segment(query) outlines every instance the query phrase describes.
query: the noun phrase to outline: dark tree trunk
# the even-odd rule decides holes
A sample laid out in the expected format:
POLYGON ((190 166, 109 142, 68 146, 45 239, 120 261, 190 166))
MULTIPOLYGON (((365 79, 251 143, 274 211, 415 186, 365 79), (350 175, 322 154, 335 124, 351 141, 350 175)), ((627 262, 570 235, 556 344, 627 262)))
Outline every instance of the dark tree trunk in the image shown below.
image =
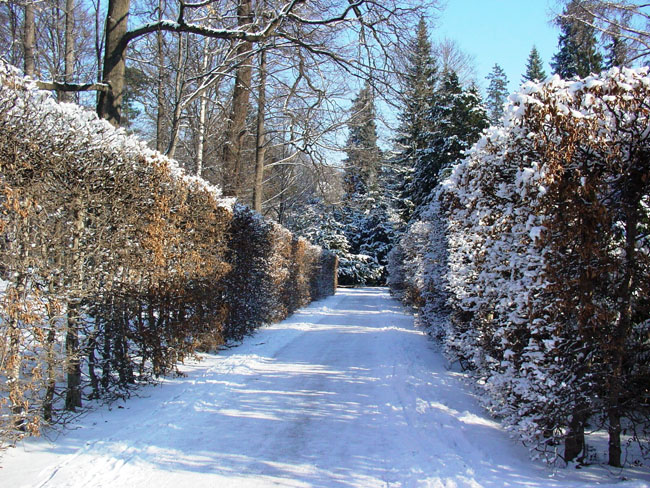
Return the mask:
POLYGON ((51 422, 53 418, 53 406, 56 384, 56 375, 55 370, 56 364, 56 360, 54 352, 54 346, 56 338, 56 329, 53 324, 48 331, 47 342, 47 378, 46 389, 43 402, 43 417, 46 422, 51 422))
POLYGON ((66 369, 67 375, 67 384, 65 404, 66 410, 73 411, 82 406, 81 387, 81 375, 79 341, 79 309, 78 304, 71 302, 68 305, 68 311, 66 341, 65 341, 67 365, 66 369))
POLYGON ((644 185, 647 178, 647 166, 648 154, 642 152, 636 154, 629 172, 626 176, 627 184, 623 190, 623 211, 625 226, 625 251, 621 267, 622 271, 622 278, 618 291, 618 319, 609 348, 611 355, 612 374, 609 382, 608 403, 609 465, 617 467, 621 467, 621 420, 622 416, 621 403, 624 393, 624 387, 626 380, 624 361, 629 352, 626 346, 626 341, 630 333, 633 321, 633 307, 632 302, 636 287, 636 274, 638 227, 641 215, 640 203, 644 193, 644 185))
POLYGON ((100 117, 105 119, 115 126, 119 126, 121 120, 126 62, 125 64, 127 42, 126 37, 128 16, 130 4, 130 0, 109 0, 107 15, 104 55, 103 82, 109 84, 111 90, 107 92, 99 92, 97 112, 100 117))
POLYGON ((85 229, 85 223, 86 213, 81 199, 75 198, 72 202, 72 214, 74 222, 72 244, 70 249, 71 259, 69 285, 72 289, 71 296, 68 300, 67 315, 67 328, 65 345, 66 349, 67 372, 67 385, 65 406, 67 410, 75 411, 77 407, 82 407, 81 376, 81 353, 79 339, 81 316, 80 297, 84 281, 84 248, 82 244, 82 240, 85 229))
MULTIPOLYGON (((237 49, 240 64, 235 73, 235 85, 233 90, 231 111, 226 132, 226 139, 223 151, 224 178, 223 185, 224 195, 238 197, 241 191, 241 142, 246 129, 246 119, 249 107, 250 88, 252 76, 252 68, 248 59, 252 50, 252 42, 242 42, 237 49)), ((243 28, 253 23, 252 0, 241 0, 237 9, 239 27, 243 28)))
POLYGON ((564 460, 568 462, 572 461, 579 457, 585 450, 585 428, 586 416, 583 408, 579 407, 576 407, 568 426, 568 431, 565 440, 565 447, 564 460))
MULTIPOLYGON (((65 9, 65 30, 64 32, 65 48, 64 83, 72 83, 74 74, 75 66, 74 35, 75 26, 74 17, 74 0, 66 0, 65 9)), ((68 92, 60 92, 58 95, 61 100, 66 101, 72 100, 72 95, 68 92)))
POLYGON ((25 3, 24 12, 24 29, 23 38, 24 60, 24 74, 33 77, 35 73, 35 22, 34 5, 33 1, 29 0, 25 3))
POLYGON ((260 64, 259 68, 260 74, 260 81, 258 99, 257 124, 255 166, 254 203, 254 209, 261 214, 263 210, 263 192, 264 170, 264 162, 266 149, 265 144, 265 119, 264 119, 266 100, 266 51, 263 49, 260 54, 260 64))

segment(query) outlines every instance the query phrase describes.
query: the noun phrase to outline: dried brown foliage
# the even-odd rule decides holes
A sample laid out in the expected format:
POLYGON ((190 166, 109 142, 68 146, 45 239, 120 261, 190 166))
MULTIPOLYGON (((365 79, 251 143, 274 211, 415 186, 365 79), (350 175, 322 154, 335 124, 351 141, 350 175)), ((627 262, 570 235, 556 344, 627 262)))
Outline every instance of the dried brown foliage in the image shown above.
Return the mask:
MULTIPOLYGON (((85 398, 106 398, 127 394, 131 386, 174 371, 178 363, 199 350, 213 350, 230 338, 239 338, 263 322, 279 319, 318 296, 310 294, 309 284, 317 278, 332 283, 336 274, 335 263, 322 258, 323 252, 245 209, 234 211, 228 202, 219 199, 216 190, 200 180, 185 177, 174 163, 77 108, 59 106, 3 66, 0 75, 0 334, 0 446, 26 435, 38 433, 41 424, 60 422, 62 410, 75 411, 85 398), (316 268, 324 264, 331 266, 328 272, 316 268)), ((325 282, 314 288, 332 290, 325 282)))

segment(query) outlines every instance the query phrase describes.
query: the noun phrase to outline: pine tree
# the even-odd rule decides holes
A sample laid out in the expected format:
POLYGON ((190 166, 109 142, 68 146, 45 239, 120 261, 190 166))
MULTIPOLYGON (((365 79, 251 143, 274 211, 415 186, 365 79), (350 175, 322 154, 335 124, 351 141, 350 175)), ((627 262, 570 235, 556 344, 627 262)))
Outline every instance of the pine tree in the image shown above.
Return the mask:
POLYGON ((409 187, 416 161, 427 148, 427 138, 431 129, 428 117, 435 101, 437 65, 432 55, 432 47, 428 37, 428 31, 424 18, 420 18, 416 36, 409 44, 409 52, 407 56, 407 63, 403 77, 404 81, 403 97, 401 101, 403 108, 399 117, 400 121, 399 135, 396 141, 398 145, 399 152, 393 162, 393 166, 397 180, 396 191, 400 197, 398 201, 398 209, 404 221, 408 221, 413 208, 409 187))
POLYGON ((491 124, 496 125, 500 123, 504 113, 504 108, 508 95, 508 82, 507 77, 503 69, 496 63, 486 78, 489 82, 486 103, 488 111, 488 117, 491 124))
POLYGON ((562 16, 557 19, 561 32, 558 43, 560 49, 553 58, 551 65, 555 73, 566 79, 576 76, 585 78, 592 73, 599 73, 603 68, 603 59, 597 47, 597 40, 595 34, 595 29, 586 22, 579 21, 574 17, 587 15, 578 6, 575 0, 566 6, 562 16))
POLYGON ((526 70, 522 78, 522 83, 528 81, 532 81, 536 82, 543 81, 546 77, 546 73, 543 67, 543 63, 538 51, 535 46, 533 46, 530 53, 527 61, 526 70))
POLYGON ((353 102, 350 120, 348 124, 349 132, 346 148, 347 155, 344 180, 346 193, 349 197, 356 194, 363 195, 367 193, 373 188, 382 156, 377 144, 376 117, 374 102, 373 88, 368 81, 353 102))

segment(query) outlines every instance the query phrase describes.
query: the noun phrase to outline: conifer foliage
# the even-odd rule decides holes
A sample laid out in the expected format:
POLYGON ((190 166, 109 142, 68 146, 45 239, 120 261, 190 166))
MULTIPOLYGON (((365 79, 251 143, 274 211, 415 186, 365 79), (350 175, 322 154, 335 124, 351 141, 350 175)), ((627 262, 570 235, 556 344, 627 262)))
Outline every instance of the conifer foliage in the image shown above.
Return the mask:
POLYGON ((508 95, 508 81, 505 72, 501 66, 495 64, 490 73, 485 77, 489 82, 487 93, 486 103, 488 112, 488 117, 491 124, 495 125, 500 123, 504 113, 504 108, 508 95))
POLYGON ((595 28, 590 25, 592 19, 587 18, 590 14, 579 7, 579 1, 573 0, 565 8, 563 14, 557 21, 561 31, 558 43, 559 49, 553 58, 551 65, 555 73, 566 79, 576 76, 581 77, 586 77, 593 73, 599 73, 603 68, 603 58, 598 48, 595 28))
POLYGON ((530 81, 537 82, 543 81, 547 76, 543 66, 543 63, 540 55, 536 47, 533 46, 529 55, 526 66, 526 70, 522 78, 522 82, 530 81))
POLYGON ((557 75, 540 84, 528 83, 511 100, 504 127, 491 127, 449 177, 438 186, 424 219, 404 236, 394 254, 404 258, 391 271, 391 286, 418 306, 425 321, 442 340, 447 354, 471 370, 486 394, 484 403, 530 446, 534 454, 550 461, 588 461, 590 432, 605 430, 609 435, 609 465, 621 466, 625 431, 635 433, 626 440, 640 442, 647 447, 650 422, 648 409, 650 308, 650 172, 650 79, 647 67, 639 70, 615 69, 598 77, 565 82, 557 75), (435 313, 442 304, 451 310, 451 320, 438 320, 435 313), (445 223, 436 227, 432 216, 445 223))
POLYGON ((455 71, 448 67, 440 72, 433 57, 425 21, 421 18, 415 38, 411 42, 403 77, 404 95, 401 101, 403 107, 400 116, 401 123, 397 140, 398 153, 392 162, 400 179, 399 211, 404 223, 414 220, 426 206, 432 191, 440 179, 440 172, 450 167, 478 138, 481 131, 488 126, 486 113, 477 87, 473 85, 466 87, 462 86, 455 71))
POLYGON ((450 168, 479 137, 481 132, 488 124, 485 110, 477 88, 473 86, 467 89, 462 87, 455 72, 445 71, 435 94, 435 101, 426 118, 429 125, 429 131, 426 137, 426 146, 416 158, 411 182, 408 190, 413 204, 414 211, 412 217, 417 217, 429 201, 431 193, 439 181, 441 171, 450 168))
POLYGON ((344 187, 346 192, 349 196, 358 195, 365 195, 376 188, 378 171, 381 165, 382 156, 377 144, 376 112, 372 85, 367 82, 353 102, 350 119, 348 123, 349 134, 346 146, 347 159, 344 161, 345 169, 344 187))
POLYGON ((432 47, 428 37, 428 32, 425 19, 421 18, 418 25, 416 37, 410 41, 404 73, 402 77, 403 81, 402 97, 401 101, 403 108, 400 114, 400 123, 399 134, 396 140, 400 151, 393 164, 397 169, 399 181, 398 186, 400 195, 399 204, 399 209, 403 219, 408 220, 413 210, 412 194, 409 189, 413 175, 413 171, 419 159, 425 158, 428 152, 431 127, 430 115, 436 102, 437 67, 432 55, 432 47))

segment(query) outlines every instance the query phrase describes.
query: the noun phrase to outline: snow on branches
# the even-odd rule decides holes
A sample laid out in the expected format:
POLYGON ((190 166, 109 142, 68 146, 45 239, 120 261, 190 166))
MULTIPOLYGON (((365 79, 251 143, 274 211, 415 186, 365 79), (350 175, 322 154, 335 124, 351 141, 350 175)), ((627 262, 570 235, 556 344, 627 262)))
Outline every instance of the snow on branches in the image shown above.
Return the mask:
POLYGON ((266 321, 281 319, 309 301, 333 293, 336 283, 336 258, 256 214, 219 197, 222 192, 201 179, 187 176, 177 163, 147 148, 145 144, 73 104, 60 104, 11 67, 0 62, 0 379, 0 447, 28 433, 37 433, 41 422, 61 421, 63 412, 79 409, 83 398, 106 398, 123 394, 134 384, 175 370, 176 363, 199 349, 211 349, 230 339, 239 338, 266 321))
POLYGON ((419 243, 412 242, 427 220, 413 226, 401 243, 403 283, 414 282, 421 298, 420 313, 427 315, 429 287, 437 285, 452 310, 450 322, 442 336, 447 353, 471 369, 486 392, 486 404, 537 453, 549 459, 584 460, 588 452, 585 441, 588 427, 609 431, 609 463, 617 467, 621 462, 621 439, 626 425, 634 427, 632 439, 647 443, 649 374, 648 370, 650 297, 650 83, 647 69, 617 69, 581 80, 566 81, 556 76, 543 83, 527 83, 510 100, 502 127, 490 128, 438 188, 430 212, 444 231, 419 243), (419 276, 445 277, 425 283, 419 276))

